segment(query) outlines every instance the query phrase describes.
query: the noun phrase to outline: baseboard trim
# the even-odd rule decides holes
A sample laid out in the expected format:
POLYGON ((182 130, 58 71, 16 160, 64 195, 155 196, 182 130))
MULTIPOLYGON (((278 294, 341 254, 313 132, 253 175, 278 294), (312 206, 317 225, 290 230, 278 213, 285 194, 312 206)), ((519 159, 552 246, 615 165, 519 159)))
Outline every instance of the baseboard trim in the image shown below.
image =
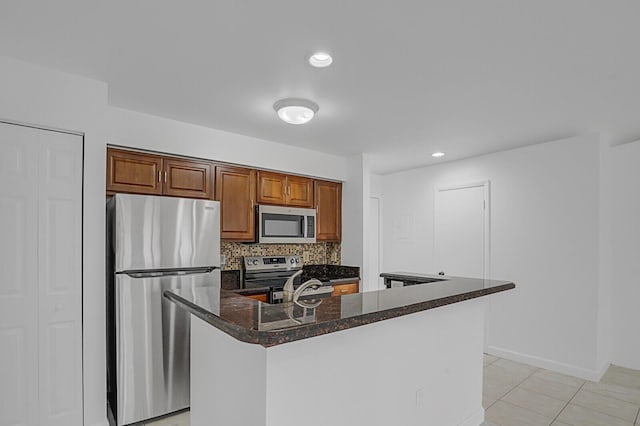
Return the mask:
POLYGON ((500 348, 491 345, 487 347, 487 353, 502 358, 531 365, 536 367, 545 369, 591 381, 598 382, 603 376, 610 364, 606 363, 600 368, 596 370, 592 370, 543 358, 538 357, 500 348))
POLYGON ((466 419, 457 425, 460 426, 481 426, 485 419, 485 412, 484 408, 480 407, 476 412, 466 419))

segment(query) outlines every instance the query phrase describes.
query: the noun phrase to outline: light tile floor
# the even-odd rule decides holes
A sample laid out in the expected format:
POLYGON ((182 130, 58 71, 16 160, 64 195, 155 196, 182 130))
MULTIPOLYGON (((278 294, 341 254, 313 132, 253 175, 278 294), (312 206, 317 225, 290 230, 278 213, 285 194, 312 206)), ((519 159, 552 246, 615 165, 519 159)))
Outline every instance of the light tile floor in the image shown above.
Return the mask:
MULTIPOLYGON (((486 420, 483 426, 535 426, 539 425, 568 426, 640 426, 640 371, 632 370, 612 365, 599 383, 592 382, 488 355, 484 355, 484 379, 483 402, 486 420)), ((189 411, 153 422, 147 423, 147 426, 189 426, 189 411)))
POLYGON ((611 365, 599 383, 595 383, 499 358, 485 354, 483 405, 485 409, 485 426, 525 426, 529 425, 580 426, 640 426, 640 371, 631 370, 611 365))

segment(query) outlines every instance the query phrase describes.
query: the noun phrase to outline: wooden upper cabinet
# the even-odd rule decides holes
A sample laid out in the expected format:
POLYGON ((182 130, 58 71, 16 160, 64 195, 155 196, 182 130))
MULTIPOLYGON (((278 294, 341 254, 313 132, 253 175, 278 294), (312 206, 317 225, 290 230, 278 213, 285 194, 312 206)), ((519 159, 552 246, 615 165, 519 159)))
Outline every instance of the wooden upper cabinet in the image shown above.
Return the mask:
POLYGON ((173 158, 164 158, 164 174, 163 178, 164 188, 163 194, 173 196, 196 198, 213 199, 214 190, 213 167, 212 163, 205 161, 189 160, 173 158))
POLYGON ((262 171, 257 171, 257 203, 262 204, 273 204, 282 205, 286 204, 285 194, 286 190, 286 175, 277 173, 262 171))
POLYGON ((213 163, 203 160, 184 159, 131 151, 107 148, 107 193, 111 194, 120 192, 155 195, 162 195, 195 198, 213 199, 214 187, 213 163))
POLYGON ((161 195, 163 190, 162 180, 162 158, 159 156, 109 148, 107 150, 107 181, 106 188, 108 193, 113 193, 120 192, 161 195))
POLYGON ((257 173, 258 188, 257 193, 257 202, 260 204, 270 204, 312 208, 314 200, 313 187, 313 179, 304 177, 294 176, 271 172, 259 171, 257 173))
POLYGON ((315 196, 317 215, 317 224, 316 239, 319 241, 341 242, 341 238, 342 184, 340 183, 316 180, 315 183, 315 196))
POLYGON ((243 241, 255 241, 255 221, 254 198, 256 191, 256 174, 255 170, 226 166, 216 166, 216 179, 215 200, 220 201, 221 207, 221 238, 226 240, 243 241))
POLYGON ((314 183, 313 179, 296 176, 287 176, 287 189, 286 204, 290 206, 306 207, 311 208, 314 206, 314 183))

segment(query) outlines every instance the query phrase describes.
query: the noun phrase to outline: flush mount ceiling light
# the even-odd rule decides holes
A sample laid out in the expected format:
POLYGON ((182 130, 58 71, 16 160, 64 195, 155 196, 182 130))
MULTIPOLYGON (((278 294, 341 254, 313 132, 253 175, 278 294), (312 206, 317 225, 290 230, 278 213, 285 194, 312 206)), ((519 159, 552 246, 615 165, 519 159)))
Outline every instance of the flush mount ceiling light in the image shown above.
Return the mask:
POLYGON ((446 154, 442 152, 434 152, 432 155, 432 157, 437 158, 442 157, 446 154))
POLYGON ((289 124, 304 124, 310 121, 317 112, 319 108, 317 104, 309 100, 294 98, 287 98, 275 102, 273 106, 278 115, 279 118, 289 124))
POLYGON ((308 58, 309 64, 314 67, 319 68, 324 68, 329 66, 332 64, 333 60, 330 54, 325 52, 317 52, 313 54, 308 58))

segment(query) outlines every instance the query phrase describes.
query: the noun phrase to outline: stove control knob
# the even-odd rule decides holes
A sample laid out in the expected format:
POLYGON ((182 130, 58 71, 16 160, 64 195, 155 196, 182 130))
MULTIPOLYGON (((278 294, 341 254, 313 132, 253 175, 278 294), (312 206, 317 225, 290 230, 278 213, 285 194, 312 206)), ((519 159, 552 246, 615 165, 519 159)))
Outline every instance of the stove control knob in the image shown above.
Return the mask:
POLYGON ((258 264, 258 260, 256 259, 255 258, 252 262, 253 265, 257 265, 258 264))
POLYGON ((300 263, 300 259, 297 257, 296 256, 295 261, 296 263, 300 263))
POLYGON ((291 258, 290 261, 290 263, 294 264, 295 262, 295 258, 291 258))

